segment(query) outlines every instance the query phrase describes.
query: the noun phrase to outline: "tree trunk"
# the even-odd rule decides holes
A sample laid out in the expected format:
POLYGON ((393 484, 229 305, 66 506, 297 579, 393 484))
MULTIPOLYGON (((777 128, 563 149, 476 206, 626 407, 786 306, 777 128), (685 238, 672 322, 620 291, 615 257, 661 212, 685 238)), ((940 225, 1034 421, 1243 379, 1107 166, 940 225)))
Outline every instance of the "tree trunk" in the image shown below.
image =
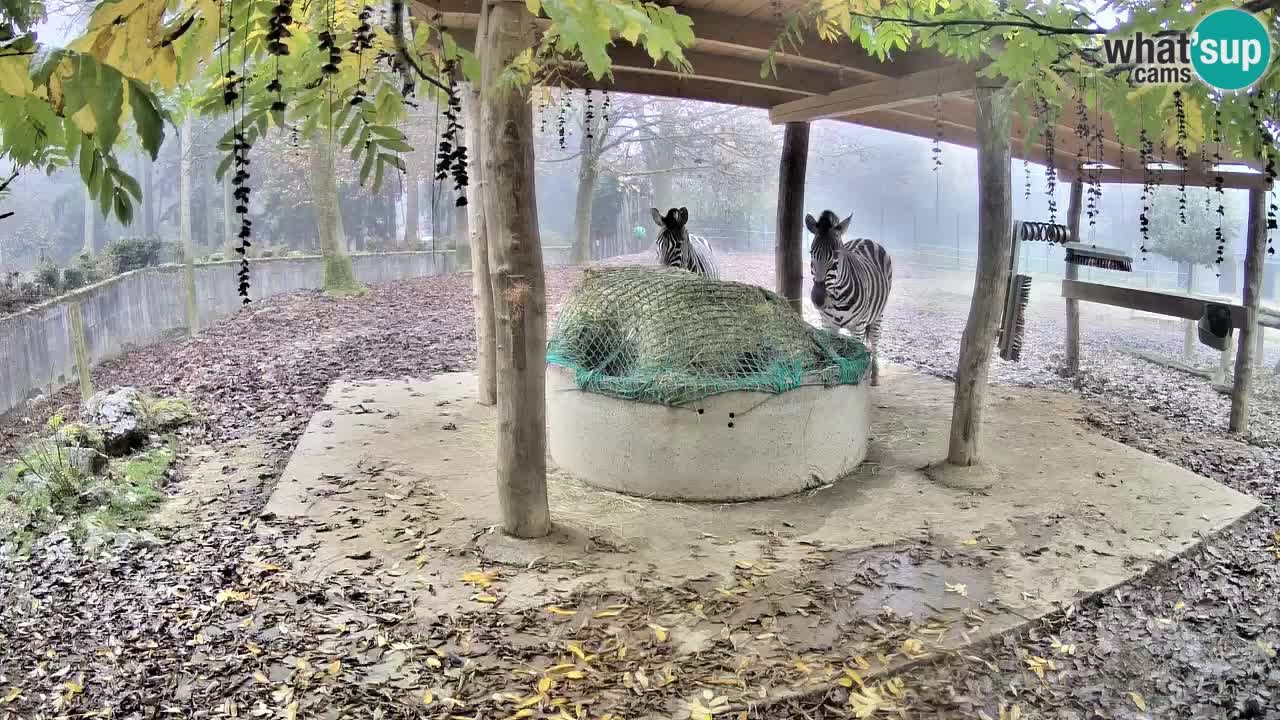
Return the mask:
POLYGON ((1255 347, 1255 336, 1262 330, 1258 323, 1263 271, 1267 248, 1266 209, 1266 192, 1260 189, 1250 189, 1249 195, 1248 230, 1245 270, 1243 281, 1243 302, 1246 318, 1245 326, 1241 328, 1236 360, 1229 428, 1231 432, 1244 433, 1248 431, 1249 397, 1252 381, 1255 347))
MULTIPOLYGON (((1189 365, 1194 358, 1197 339, 1197 320, 1184 320, 1184 332, 1183 361, 1189 365)), ((1196 264, 1187 262, 1187 279, 1185 289, 1188 295, 1194 294, 1196 264)))
POLYGON ((589 121, 584 118, 583 131, 580 138, 580 158, 575 210, 575 221, 573 243, 571 251, 571 262, 577 264, 587 264, 592 258, 592 235, 591 230, 595 189, 599 174, 599 157, 603 143, 603 138, 597 137, 605 131, 600 115, 596 114, 589 121))
POLYGON ((544 537, 551 530, 546 483, 545 371, 546 331, 546 302, 534 183, 531 107, 524 93, 498 87, 499 74, 524 48, 533 47, 535 26, 525 7, 509 0, 486 0, 488 15, 482 46, 481 149, 486 185, 483 193, 486 219, 493 234, 489 252, 496 323, 498 396, 497 479, 504 529, 518 538, 544 537))
POLYGON ((467 247, 469 252, 469 217, 470 211, 469 207, 472 202, 480 202, 479 198, 471 198, 465 189, 462 194, 457 194, 454 199, 454 203, 450 208, 451 215, 450 230, 450 242, 454 249, 455 257, 459 248, 467 247), (458 206, 456 203, 458 197, 467 197, 468 205, 458 206))
POLYGON ((975 284, 967 324, 962 338, 956 381, 948 458, 948 463, 967 467, 978 462, 981 442, 981 423, 992 348, 996 335, 1007 287, 1012 239, 1011 151, 1010 146, 1011 120, 1010 90, 984 86, 981 78, 976 89, 979 191, 979 242, 975 284))
POLYGON ((406 170, 405 177, 405 217, 403 237, 403 248, 407 250, 415 248, 420 236, 419 223, 419 185, 418 181, 419 165, 412 153, 405 155, 406 170))
POLYGON ((184 287, 187 328, 190 335, 194 336, 198 330, 198 318, 194 266, 194 240, 192 232, 192 180, 193 168, 192 131, 191 124, 195 118, 189 115, 179 127, 180 150, 179 169, 179 233, 184 269, 184 287))
POLYGON ((650 147, 646 155, 650 171, 662 171, 651 176, 651 180, 654 194, 653 199, 654 204, 664 215, 668 209, 675 205, 673 185, 673 175, 670 171, 674 163, 674 155, 670 144, 660 137, 648 143, 650 147))
POLYGON ((790 122, 786 124, 781 154, 777 206, 777 225, 775 239, 775 263, 778 293, 799 313, 803 313, 803 267, 804 199, 810 127, 808 122, 790 122))
POLYGON ((142 217, 142 230, 144 237, 153 237, 156 233, 154 216, 155 212, 155 203, 153 195, 152 171, 153 162, 144 149, 140 157, 139 169, 141 177, 141 183, 143 194, 139 204, 139 210, 142 217))
MULTIPOLYGON (((1066 299, 1066 337, 1064 374, 1079 383, 1080 347, 1080 325, 1079 302, 1074 299, 1066 299)), ((1079 243, 1082 205, 1083 185, 1082 181, 1078 179, 1073 181, 1070 187, 1069 201, 1067 213, 1069 241, 1079 243)), ((1069 280, 1077 280, 1079 276, 1079 266, 1072 263, 1065 263, 1065 277, 1069 280)), ((1011 272, 1018 272, 1014 267, 1011 272)))
POLYGON ((400 237, 398 229, 397 208, 397 197, 384 187, 383 196, 385 200, 386 206, 385 210, 387 226, 382 250, 387 251, 393 249, 397 243, 400 237))
POLYGON ((223 259, 227 261, 235 259, 235 250, 238 244, 237 242, 233 209, 233 195, 234 189, 232 183, 233 171, 229 168, 223 177, 222 187, 223 241, 223 259))
POLYGON ((313 207, 324 265, 324 289, 327 293, 337 295, 360 294, 364 287, 356 280, 352 263, 347 248, 347 243, 339 201, 332 142, 326 131, 320 130, 310 144, 310 164, 313 207))
POLYGON ((90 255, 95 254, 95 231, 96 203, 86 186, 85 191, 84 216, 83 252, 90 255))
MULTIPOLYGON (((482 145, 480 138, 480 96, 478 86, 471 85, 466 97, 467 121, 465 130, 468 138, 467 144, 470 150, 468 222, 469 242, 458 249, 466 247, 466 266, 462 265, 463 257, 458 257, 459 268, 470 267, 472 276, 472 295, 476 329, 478 402, 482 405, 494 405, 497 401, 496 377, 495 316, 492 293, 485 208, 486 185, 481 157, 482 145)), ((483 32, 477 34, 477 45, 483 32)))

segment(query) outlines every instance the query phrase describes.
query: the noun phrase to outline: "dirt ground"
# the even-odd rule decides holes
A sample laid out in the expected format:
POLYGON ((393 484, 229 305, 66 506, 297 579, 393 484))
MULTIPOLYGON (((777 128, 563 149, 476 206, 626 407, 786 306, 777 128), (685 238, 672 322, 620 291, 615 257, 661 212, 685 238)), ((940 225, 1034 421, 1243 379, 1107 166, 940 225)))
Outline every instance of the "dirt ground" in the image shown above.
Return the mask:
MULTIPOLYGON (((89 560, 60 538, 51 538, 28 557, 4 559, 0 585, 0 717, 407 717, 547 717, 599 715, 606 706, 624 717, 696 717, 704 709, 774 718, 843 717, 855 712, 950 718, 1280 718, 1280 547, 1276 479, 1280 463, 1280 402, 1267 372, 1256 394, 1249 436, 1226 438, 1227 400, 1202 380, 1135 359, 1130 347, 1174 356, 1182 347, 1180 328, 1085 306, 1083 421, 1106 436, 1256 497, 1262 507, 1198 548, 1136 581, 969 652, 916 654, 923 625, 888 613, 847 661, 854 672, 892 653, 909 660, 895 680, 861 685, 841 667, 805 662, 804 656, 741 666, 732 629, 693 668, 671 667, 663 614, 699 612, 723 626, 763 634, 805 615, 807 606, 784 605, 755 567, 739 569, 746 590, 733 599, 707 587, 656 588, 642 577, 625 598, 584 592, 563 595, 554 632, 543 609, 503 615, 499 608, 456 614, 426 628, 413 625, 413 593, 353 574, 314 584, 293 576, 283 535, 261 532, 263 507, 287 456, 332 381, 416 377, 471 367, 474 354, 468 277, 448 276, 379 286, 363 299, 335 300, 304 292, 264 302, 201 333, 139 350, 96 369, 95 385, 129 384, 192 398, 208 420, 201 445, 190 449, 170 493, 180 499, 158 517, 149 535, 89 560), (767 685, 798 688, 785 703, 762 710, 719 704, 718 683, 753 692, 767 685), (595 693, 593 677, 625 675, 617 697, 595 693), (819 683, 844 676, 849 689, 819 683)), ((900 268, 881 347, 887 359, 942 377, 952 373, 968 304, 966 279, 900 268)), ((993 362, 993 382, 1072 391, 1054 371, 1062 343, 1061 301, 1037 286, 1022 363, 993 362)), ((0 452, 7 455, 53 410, 76 399, 70 387, 0 423, 0 452)), ((730 277, 772 286, 771 257, 730 257, 725 261, 730 277)), ((483 568, 478 554, 472 584, 480 597, 501 586, 502 568, 483 568)), ((578 276, 567 267, 548 273, 552 306, 578 276)), ((855 602, 866 590, 829 597, 815 585, 808 597, 818 603, 855 602)), ((425 543, 433 529, 429 514, 404 530, 425 543)), ((938 548, 913 548, 911 563, 937 562, 938 548)), ((877 588, 891 572, 870 562, 864 572, 877 588)), ((1216 365, 1216 356, 1201 350, 1200 364, 1216 365)))

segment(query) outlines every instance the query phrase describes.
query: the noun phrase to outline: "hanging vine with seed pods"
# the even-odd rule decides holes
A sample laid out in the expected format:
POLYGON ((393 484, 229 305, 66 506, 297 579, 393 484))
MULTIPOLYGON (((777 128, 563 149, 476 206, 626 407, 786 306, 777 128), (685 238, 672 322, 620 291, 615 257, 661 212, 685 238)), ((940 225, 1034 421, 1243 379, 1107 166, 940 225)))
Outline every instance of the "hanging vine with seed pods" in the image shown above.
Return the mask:
POLYGON ((557 127, 559 147, 564 152, 567 148, 566 139, 567 109, 569 100, 566 93, 562 93, 557 119, 557 127))
POLYGON ((1256 92, 1250 91, 1250 105, 1257 131, 1258 154, 1260 158, 1264 160, 1264 171, 1270 184, 1272 194, 1267 210, 1267 222, 1265 231, 1267 236, 1267 254, 1275 255, 1272 240, 1271 231, 1277 229, 1277 220, 1276 205, 1274 197, 1274 187, 1277 176, 1275 140, 1265 120, 1256 92))
POLYGON ((1145 112, 1143 112, 1142 123, 1139 135, 1139 149, 1140 161, 1143 171, 1143 182, 1139 220, 1142 242, 1140 248, 1144 262, 1148 259, 1148 246, 1150 242, 1150 217, 1154 195, 1154 185, 1151 164, 1153 160, 1153 145, 1145 125, 1145 112))
POLYGON ((942 93, 935 94, 933 102, 934 120, 934 134, 931 151, 933 162, 933 171, 938 174, 943 166, 941 145, 943 138, 942 109, 942 93))
POLYGON ((1223 159, 1221 153, 1222 131, 1222 124, 1221 109, 1216 107, 1214 115, 1214 123, 1213 140, 1215 144, 1213 189, 1218 203, 1216 211, 1217 217, 1217 222, 1215 230, 1216 250, 1215 264, 1220 265, 1224 262, 1225 254, 1225 238, 1223 228, 1223 224, 1225 216, 1225 196, 1223 171, 1218 167, 1223 159))
POLYGON ((601 110, 602 119, 604 127, 608 128, 610 122, 611 96, 608 90, 602 90, 603 98, 601 110))
POLYGON ((1181 224, 1187 225, 1187 186, 1186 182, 1188 157, 1187 146, 1188 137, 1187 128, 1187 120, 1184 101, 1181 90, 1174 90, 1173 97, 1176 120, 1176 135, 1175 156, 1180 167, 1179 198, 1179 214, 1181 224))
POLYGON ((446 106, 444 112, 446 127, 444 135, 440 139, 437 149, 435 180, 444 181, 452 176, 457 197, 455 207, 462 207, 468 205, 465 190, 469 183, 467 155, 467 149, 463 141, 463 128, 459 120, 461 113, 461 96, 458 88, 457 77, 451 62, 445 68, 449 81, 446 106))
POLYGON ((1090 227, 1094 226, 1097 210, 1094 185, 1092 178, 1092 169, 1086 174, 1085 165, 1090 162, 1091 147, 1093 139, 1086 99, 1087 91, 1086 79, 1082 75, 1080 79, 1077 97, 1077 119, 1075 133, 1079 142, 1080 149, 1078 154, 1076 167, 1077 175, 1085 177, 1088 182, 1088 186, 1086 194, 1086 213, 1090 227))
POLYGON ((1035 115, 1042 124, 1042 141, 1046 151, 1046 165, 1045 170, 1046 192, 1050 224, 1056 224, 1057 201, 1056 196, 1057 173, 1056 166, 1056 134, 1055 130, 1056 120, 1047 99, 1041 94, 1037 94, 1035 101, 1035 115))
POLYGON ((592 124, 595 116, 594 109, 594 103, 592 94, 592 90, 589 88, 584 90, 585 98, 584 127, 586 141, 590 144, 594 136, 592 124))

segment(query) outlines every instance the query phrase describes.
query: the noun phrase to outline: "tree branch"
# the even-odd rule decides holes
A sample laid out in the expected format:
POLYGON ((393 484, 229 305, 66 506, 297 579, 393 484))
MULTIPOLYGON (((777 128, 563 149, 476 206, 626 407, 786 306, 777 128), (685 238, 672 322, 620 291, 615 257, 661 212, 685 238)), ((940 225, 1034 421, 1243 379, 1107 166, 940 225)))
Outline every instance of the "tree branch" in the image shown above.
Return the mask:
MULTIPOLYGON (((988 30, 994 30, 1000 28, 1017 28, 1030 29, 1046 35, 1105 35, 1107 30, 1099 28, 1078 28, 1051 26, 1032 20, 968 20, 962 19, 929 21, 910 18, 893 18, 850 11, 850 15, 856 17, 877 22, 897 23, 911 27, 922 28, 973 27, 988 30)), ((1280 2, 1280 0, 1266 0, 1270 2, 1280 2)))

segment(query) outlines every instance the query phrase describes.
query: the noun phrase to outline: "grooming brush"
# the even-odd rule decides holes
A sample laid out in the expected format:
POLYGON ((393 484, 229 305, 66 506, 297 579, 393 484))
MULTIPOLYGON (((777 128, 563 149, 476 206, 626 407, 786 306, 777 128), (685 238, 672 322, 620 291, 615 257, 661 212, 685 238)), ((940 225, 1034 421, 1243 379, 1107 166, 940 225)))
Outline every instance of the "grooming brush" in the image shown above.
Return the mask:
POLYGON ((1065 243, 1066 253, 1066 262, 1078 265, 1125 272, 1132 272, 1132 258, 1121 251, 1116 249, 1081 243, 1065 243))
POLYGON ((1031 277, 1019 274, 1014 276, 1010 290, 1012 294, 1007 306, 1008 310, 1001 329, 1000 356, 1003 360, 1015 362, 1019 361, 1025 333, 1026 309, 1028 305, 1031 285, 1031 277))

